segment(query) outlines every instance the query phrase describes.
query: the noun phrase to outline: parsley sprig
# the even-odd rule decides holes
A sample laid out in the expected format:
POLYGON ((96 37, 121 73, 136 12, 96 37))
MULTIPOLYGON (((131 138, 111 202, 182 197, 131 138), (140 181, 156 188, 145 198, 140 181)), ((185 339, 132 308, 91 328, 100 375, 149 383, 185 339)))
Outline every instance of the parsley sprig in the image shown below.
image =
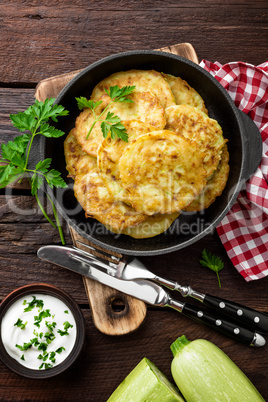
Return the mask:
POLYGON ((221 284, 219 276, 219 271, 223 269, 224 268, 224 264, 221 258, 213 254, 209 251, 205 249, 204 249, 202 253, 202 256, 203 260, 200 260, 201 265, 205 267, 207 267, 216 273, 218 280, 219 286, 221 289, 221 284))
POLYGON ((13 141, 9 141, 1 145, 0 167, 0 188, 3 188, 15 181, 20 180, 24 177, 27 177, 31 186, 31 193, 35 197, 40 208, 44 216, 53 227, 58 228, 62 243, 65 244, 62 230, 54 203, 48 195, 46 195, 52 206, 56 224, 49 218, 40 201, 38 195, 38 191, 45 181, 50 188, 56 187, 67 188, 66 184, 58 171, 54 169, 50 169, 51 162, 51 158, 39 161, 33 170, 28 167, 29 158, 34 138, 38 135, 42 135, 49 138, 57 138, 63 136, 64 132, 48 124, 49 119, 57 123, 59 116, 67 116, 68 112, 63 106, 54 104, 55 98, 50 98, 42 102, 36 100, 34 104, 27 108, 24 112, 9 115, 14 127, 25 134, 17 136, 13 141))
POLYGON ((93 100, 88 100, 84 97, 76 98, 79 110, 81 110, 86 107, 92 111, 94 118, 94 120, 86 137, 88 139, 94 127, 98 121, 102 121, 101 124, 101 129, 105 139, 110 131, 112 139, 116 138, 116 136, 126 142, 128 141, 128 135, 124 126, 121 122, 121 120, 118 116, 111 112, 108 112, 104 120, 103 117, 106 112, 113 101, 114 102, 129 103, 133 103, 133 101, 127 97, 135 90, 135 86, 125 86, 120 88, 116 85, 110 87, 109 90, 105 89, 105 91, 111 100, 101 113, 97 117, 96 112, 96 108, 103 102, 101 101, 94 102, 93 100))

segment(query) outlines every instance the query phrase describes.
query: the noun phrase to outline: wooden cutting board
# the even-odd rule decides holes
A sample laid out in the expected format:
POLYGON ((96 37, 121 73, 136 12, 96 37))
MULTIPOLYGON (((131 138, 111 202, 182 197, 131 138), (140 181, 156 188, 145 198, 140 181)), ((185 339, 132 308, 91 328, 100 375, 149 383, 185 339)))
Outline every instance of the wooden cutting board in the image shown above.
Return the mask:
MULTIPOLYGON (((139 300, 124 294, 116 290, 101 284, 88 278, 83 278, 85 288, 88 298, 92 313, 93 320, 96 327, 99 331, 108 335, 122 335, 136 330, 142 323, 146 316, 146 304, 139 300)), ((51 97, 56 98, 65 85, 82 70, 76 70, 76 71, 42 80, 36 87, 35 97, 41 101, 51 97)), ((192 45, 188 43, 184 43, 175 45, 159 49, 159 50, 176 54, 198 63, 198 58, 192 45)), ((91 245, 97 250, 91 253, 98 255, 97 251, 98 247, 81 237, 70 225, 69 228, 73 242, 76 247, 83 248, 76 240, 91 245)), ((107 252, 118 257, 122 255, 102 249, 107 252)))

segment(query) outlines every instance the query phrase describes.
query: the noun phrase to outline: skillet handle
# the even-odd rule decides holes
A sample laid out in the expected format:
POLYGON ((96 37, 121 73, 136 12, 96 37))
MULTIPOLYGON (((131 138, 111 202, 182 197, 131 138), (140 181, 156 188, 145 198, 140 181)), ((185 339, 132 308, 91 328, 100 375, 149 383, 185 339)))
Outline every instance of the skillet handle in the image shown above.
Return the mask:
POLYGON ((242 119, 244 125, 247 145, 247 153, 246 155, 247 167, 244 173, 244 180, 248 180, 251 175, 255 172, 259 165, 261 161, 262 155, 262 149, 263 145, 262 142, 262 138, 258 128, 251 118, 243 112, 239 110, 240 115, 242 119))

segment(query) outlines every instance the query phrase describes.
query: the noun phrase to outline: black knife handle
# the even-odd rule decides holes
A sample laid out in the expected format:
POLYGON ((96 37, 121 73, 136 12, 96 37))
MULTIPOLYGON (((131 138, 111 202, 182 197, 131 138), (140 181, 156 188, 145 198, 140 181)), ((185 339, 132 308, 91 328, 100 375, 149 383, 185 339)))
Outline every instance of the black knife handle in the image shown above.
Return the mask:
POLYGON ((206 294, 204 299, 203 304, 218 311, 220 314, 225 315, 232 318, 239 323, 244 326, 255 330, 262 333, 268 333, 268 315, 259 312, 255 310, 231 301, 220 298, 206 294))
POLYGON ((185 302, 181 312, 182 314, 202 324, 204 324, 216 330, 224 335, 229 337, 244 344, 254 346, 263 346, 265 343, 265 339, 261 335, 257 334, 253 330, 247 329, 238 324, 231 321, 221 316, 198 307, 185 302), (258 341, 256 341, 256 337, 258 337, 258 341))

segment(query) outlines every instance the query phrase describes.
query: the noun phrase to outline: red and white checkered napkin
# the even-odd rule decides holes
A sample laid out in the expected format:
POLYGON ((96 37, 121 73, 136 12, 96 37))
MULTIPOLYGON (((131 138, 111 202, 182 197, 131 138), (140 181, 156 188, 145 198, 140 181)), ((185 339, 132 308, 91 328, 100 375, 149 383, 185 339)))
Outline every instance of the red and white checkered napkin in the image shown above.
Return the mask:
POLYGON ((200 64, 203 68, 213 75, 228 92, 237 107, 250 116, 260 130, 263 142, 263 151, 261 164, 253 175, 247 182, 244 190, 241 191, 235 203, 228 214, 217 227, 217 231, 230 259, 240 274, 248 281, 259 279, 263 278, 268 275, 268 61, 258 66, 240 62, 233 62, 223 65, 202 60, 200 64))

